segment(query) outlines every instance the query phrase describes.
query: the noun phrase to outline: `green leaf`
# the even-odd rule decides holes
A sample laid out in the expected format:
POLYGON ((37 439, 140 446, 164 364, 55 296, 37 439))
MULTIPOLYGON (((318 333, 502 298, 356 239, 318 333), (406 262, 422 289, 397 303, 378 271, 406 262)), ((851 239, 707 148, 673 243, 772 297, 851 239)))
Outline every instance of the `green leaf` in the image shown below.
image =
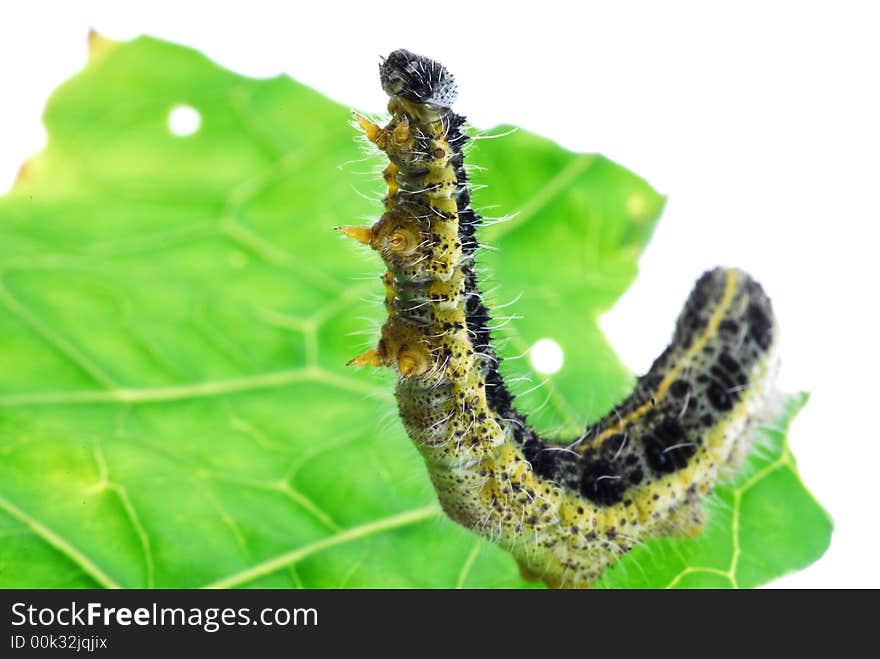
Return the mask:
MULTIPOLYGON (((382 316, 379 260, 339 239, 330 227, 379 215, 381 205, 360 195, 381 195, 381 182, 355 145, 347 109, 284 77, 255 81, 225 71, 192 50, 146 38, 118 44, 94 37, 88 67, 53 93, 45 114, 50 143, 26 168, 0 207, 0 587, 341 587, 524 587, 512 557, 441 516, 422 463, 396 417, 391 374, 347 370, 344 362, 375 341, 382 316), (168 114, 181 104, 198 110, 202 125, 188 137, 168 130, 168 114)), ((573 154, 522 130, 502 139, 478 142, 470 160, 487 168, 476 180, 489 186, 474 197, 487 214, 520 212, 513 220, 486 228, 482 237, 502 249, 480 255, 498 302, 522 295, 508 310, 521 317, 499 331, 503 354, 513 356, 550 332, 566 351, 565 367, 543 388, 521 396, 521 403, 541 428, 570 432, 606 411, 633 383, 595 323, 636 277, 636 263, 664 203, 646 182, 602 157, 573 154)), ((697 539, 656 542, 608 575, 607 585, 756 585, 815 560, 827 546, 831 523, 799 483, 781 431, 771 431, 740 481, 719 490, 708 534, 697 539)), ((534 375, 523 359, 508 361, 507 376, 534 375)))

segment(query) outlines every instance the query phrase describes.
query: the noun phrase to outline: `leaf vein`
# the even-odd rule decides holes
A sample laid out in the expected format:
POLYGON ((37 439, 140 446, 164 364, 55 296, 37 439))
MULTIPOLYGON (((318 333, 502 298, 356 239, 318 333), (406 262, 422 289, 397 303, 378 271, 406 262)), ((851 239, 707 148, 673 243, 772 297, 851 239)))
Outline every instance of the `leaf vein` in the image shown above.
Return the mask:
POLYGON ((303 559, 325 550, 399 528, 416 524, 435 516, 440 512, 439 505, 433 504, 361 525, 285 553, 229 576, 210 583, 203 587, 214 589, 237 587, 297 563, 303 559))
POLYGON ((0 508, 23 523, 45 542, 67 558, 103 587, 115 589, 122 587, 117 583, 90 559, 69 542, 25 511, 19 508, 0 495, 0 508))

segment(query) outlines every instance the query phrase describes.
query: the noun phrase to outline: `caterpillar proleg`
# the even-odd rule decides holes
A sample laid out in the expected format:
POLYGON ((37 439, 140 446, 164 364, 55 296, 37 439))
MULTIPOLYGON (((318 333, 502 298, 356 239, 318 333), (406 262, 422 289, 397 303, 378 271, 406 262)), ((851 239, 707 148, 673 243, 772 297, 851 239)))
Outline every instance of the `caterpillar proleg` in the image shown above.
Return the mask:
POLYGON ((759 284, 739 269, 717 268, 700 276, 676 324, 672 342, 622 403, 560 450, 533 431, 505 385, 490 338, 490 316, 480 294, 474 263, 480 217, 471 209, 468 179, 463 162, 464 118, 451 110, 457 92, 453 77, 439 62, 398 49, 380 63, 380 81, 389 98, 390 121, 384 127, 357 117, 368 139, 387 155, 385 212, 373 226, 339 226, 340 231, 377 251, 388 268, 384 276, 386 320, 377 346, 349 363, 393 368, 398 376, 396 396, 403 425, 421 453, 443 509, 454 520, 511 551, 525 574, 538 577, 551 587, 587 587, 634 545, 644 539, 673 533, 698 533, 702 526, 702 500, 721 476, 736 469, 750 448, 753 427, 763 415, 773 387, 777 325, 770 303, 759 284))

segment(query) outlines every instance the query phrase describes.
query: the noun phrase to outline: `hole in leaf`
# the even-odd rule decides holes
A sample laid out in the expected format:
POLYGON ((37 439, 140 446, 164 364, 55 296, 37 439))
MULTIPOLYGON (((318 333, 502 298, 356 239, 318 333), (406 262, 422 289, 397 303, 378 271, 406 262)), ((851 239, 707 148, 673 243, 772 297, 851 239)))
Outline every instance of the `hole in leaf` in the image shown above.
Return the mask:
POLYGON ((168 117, 168 128, 171 133, 178 137, 186 137, 191 135, 199 130, 201 122, 201 115, 194 107, 187 105, 177 105, 171 108, 168 117))
POLYGON ((529 353, 531 363, 534 369, 540 373, 549 375, 555 373, 561 369, 564 361, 564 354, 562 348, 555 340, 548 338, 542 338, 533 345, 529 353))

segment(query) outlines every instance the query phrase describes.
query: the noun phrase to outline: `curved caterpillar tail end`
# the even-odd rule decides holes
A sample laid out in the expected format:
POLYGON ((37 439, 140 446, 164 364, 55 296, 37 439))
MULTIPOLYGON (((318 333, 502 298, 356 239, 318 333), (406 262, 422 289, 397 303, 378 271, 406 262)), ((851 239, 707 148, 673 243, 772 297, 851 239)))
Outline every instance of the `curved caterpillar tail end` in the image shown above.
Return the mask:
POLYGON ((483 304, 473 263, 480 217, 470 208, 470 192, 463 162, 464 118, 450 110, 456 94, 453 77, 438 62, 398 49, 380 64, 380 80, 389 97, 390 121, 384 127, 359 119, 368 138, 390 158, 384 177, 388 187, 384 214, 372 227, 338 227, 341 232, 378 252, 388 269, 383 277, 387 315, 377 347, 349 362, 353 365, 390 366, 398 373, 396 396, 403 425, 423 456, 442 507, 452 519, 510 550, 525 575, 536 575, 552 587, 588 587, 637 542, 660 535, 698 533, 703 523, 702 499, 724 473, 733 471, 749 450, 751 431, 762 417, 775 372, 776 325, 769 300, 755 281, 739 270, 719 268, 705 273, 698 281, 677 322, 672 343, 638 382, 632 394, 600 421, 562 447, 540 438, 515 406, 498 368, 500 362, 490 342, 489 313, 483 304))

